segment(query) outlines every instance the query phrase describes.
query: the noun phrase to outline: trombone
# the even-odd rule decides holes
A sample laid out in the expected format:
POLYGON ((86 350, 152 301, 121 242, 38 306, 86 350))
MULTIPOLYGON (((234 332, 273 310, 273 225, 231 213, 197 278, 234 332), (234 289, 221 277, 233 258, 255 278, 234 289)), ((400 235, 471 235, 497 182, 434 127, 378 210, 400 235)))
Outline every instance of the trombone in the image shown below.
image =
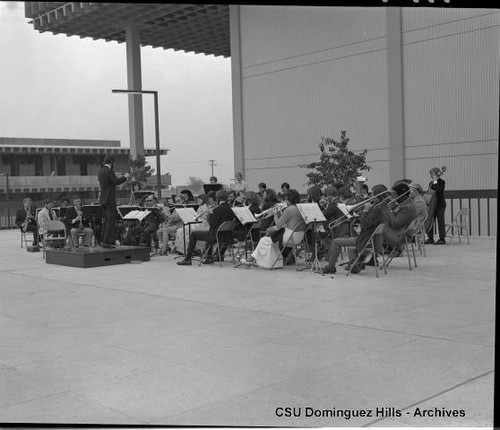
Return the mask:
POLYGON ((266 210, 254 215, 257 219, 262 217, 266 218, 274 215, 285 210, 287 206, 287 202, 281 202, 276 204, 272 207, 266 210))
MULTIPOLYGON (((394 191, 390 191, 393 197, 387 201, 385 200, 382 201, 375 205, 374 208, 384 204, 386 204, 391 211, 394 212, 399 206, 399 202, 397 201, 402 199, 400 198, 406 195, 409 195, 409 198, 413 199, 414 197, 411 195, 413 188, 410 187, 407 191, 400 195, 395 195, 394 191)), ((406 199, 403 200, 406 201, 406 199)))
POLYGON ((369 197, 358 203, 353 205, 346 205, 342 203, 338 204, 339 209, 344 213, 344 215, 332 221, 328 226, 330 230, 334 229, 342 224, 352 218, 351 212, 354 212, 361 208, 367 203, 372 200, 376 198, 385 198, 388 194, 392 195, 392 191, 387 190, 376 195, 369 197))

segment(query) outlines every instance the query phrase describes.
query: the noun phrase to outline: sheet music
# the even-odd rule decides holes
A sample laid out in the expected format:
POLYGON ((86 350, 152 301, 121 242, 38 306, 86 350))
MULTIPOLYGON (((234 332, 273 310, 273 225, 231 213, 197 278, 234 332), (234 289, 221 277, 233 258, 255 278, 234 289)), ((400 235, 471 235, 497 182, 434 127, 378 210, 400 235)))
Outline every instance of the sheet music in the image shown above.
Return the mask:
POLYGON ((185 208, 176 208, 175 210, 182 221, 184 225, 192 223, 199 222, 195 217, 197 215, 195 211, 192 207, 187 207, 185 208))
POLYGON ((231 208, 233 212, 240 222, 244 225, 244 224, 257 222, 257 220, 249 209, 249 208, 245 206, 246 207, 233 207, 231 208))
POLYGON ((151 212, 152 211, 146 210, 142 210, 144 211, 138 210, 134 210, 132 211, 131 211, 124 216, 123 219, 132 219, 141 221, 148 216, 151 212))
POLYGON ((306 224, 316 221, 317 222, 327 221, 317 203, 303 203, 296 205, 300 212, 306 224))

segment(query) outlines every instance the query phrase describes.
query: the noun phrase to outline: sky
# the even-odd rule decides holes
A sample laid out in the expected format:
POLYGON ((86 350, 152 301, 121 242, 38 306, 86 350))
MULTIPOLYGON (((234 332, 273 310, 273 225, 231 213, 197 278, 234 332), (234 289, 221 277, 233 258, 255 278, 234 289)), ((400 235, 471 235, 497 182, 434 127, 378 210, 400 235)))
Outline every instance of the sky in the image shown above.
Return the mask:
MULTIPOLYGON (((120 140, 123 147, 129 147, 127 95, 111 94, 112 88, 127 89, 125 43, 98 41, 35 31, 24 15, 24 2, 12 2, 0 1, 0 137, 88 139, 120 140)), ((221 183, 229 183, 234 176, 231 94, 231 59, 145 47, 141 47, 142 90, 157 90, 159 97, 160 147, 170 149, 169 155, 161 157, 161 173, 170 172, 174 186, 186 184, 190 176, 199 177, 207 183, 212 172, 209 160, 215 159, 214 173, 221 183)), ((145 148, 155 148, 153 96, 143 96, 145 148)), ((154 156, 147 161, 155 168, 154 156)))

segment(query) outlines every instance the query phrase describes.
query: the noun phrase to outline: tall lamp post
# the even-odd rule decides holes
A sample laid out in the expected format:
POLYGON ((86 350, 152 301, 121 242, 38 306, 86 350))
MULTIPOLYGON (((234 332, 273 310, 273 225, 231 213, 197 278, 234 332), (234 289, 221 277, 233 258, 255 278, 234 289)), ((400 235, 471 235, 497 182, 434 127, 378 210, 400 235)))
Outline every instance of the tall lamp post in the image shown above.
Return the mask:
POLYGON ((158 92, 150 90, 133 90, 113 89, 112 93, 138 94, 153 94, 154 98, 155 127, 156 149, 156 164, 157 188, 158 200, 162 199, 161 198, 161 182, 160 159, 160 150, 159 127, 158 99, 158 92))

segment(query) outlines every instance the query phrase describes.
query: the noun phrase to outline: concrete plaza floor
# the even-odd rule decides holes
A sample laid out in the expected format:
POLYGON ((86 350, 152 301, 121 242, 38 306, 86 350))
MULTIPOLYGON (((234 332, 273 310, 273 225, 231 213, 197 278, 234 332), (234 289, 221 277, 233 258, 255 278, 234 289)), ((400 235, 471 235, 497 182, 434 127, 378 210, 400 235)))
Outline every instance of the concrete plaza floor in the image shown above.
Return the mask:
POLYGON ((155 256, 150 262, 83 269, 45 264, 41 253, 29 253, 20 248, 19 231, 0 231, 0 423, 60 423, 263 426, 333 427, 342 426, 492 426, 493 412, 495 285, 495 239, 473 237, 471 245, 427 246, 427 257, 418 257, 419 267, 409 272, 406 258, 397 258, 386 274, 377 279, 370 267, 358 275, 326 277, 288 267, 272 271, 217 266, 178 267, 170 256, 155 256), (280 417, 280 408, 290 408, 291 417, 280 417), (414 416, 424 410, 430 410, 434 417, 414 416))

